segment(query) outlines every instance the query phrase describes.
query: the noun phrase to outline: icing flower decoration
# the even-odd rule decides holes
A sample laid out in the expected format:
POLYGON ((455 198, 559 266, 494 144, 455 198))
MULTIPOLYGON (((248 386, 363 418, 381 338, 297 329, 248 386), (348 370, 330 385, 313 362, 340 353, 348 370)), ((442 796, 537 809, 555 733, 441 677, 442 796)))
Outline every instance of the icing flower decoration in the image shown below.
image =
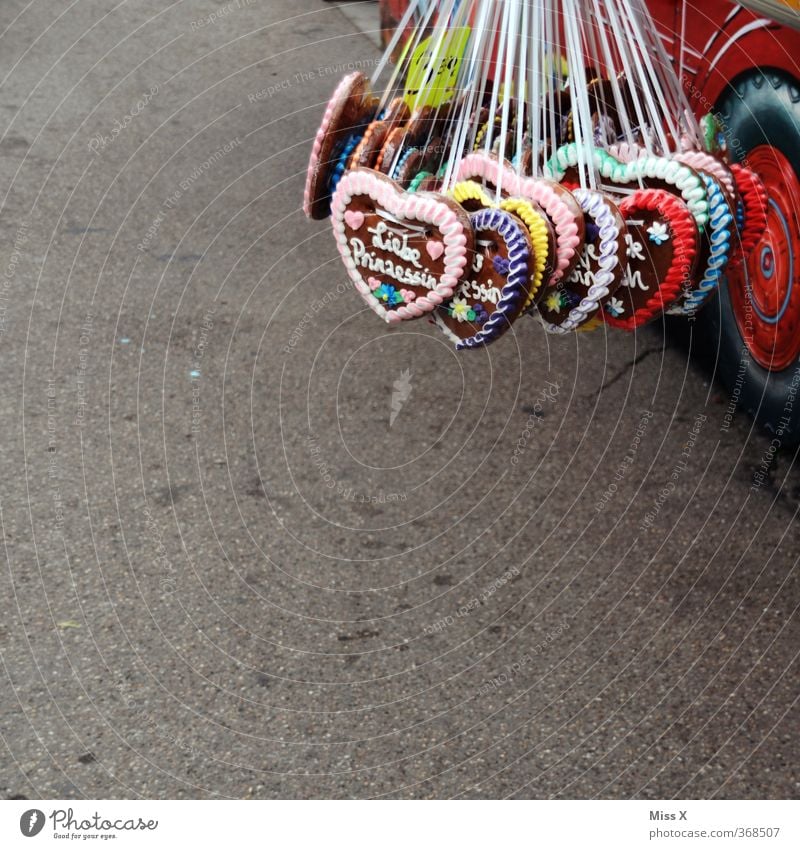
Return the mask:
POLYGON ((367 282, 371 291, 375 292, 381 285, 380 281, 374 277, 369 277, 367 282))
POLYGON ((410 290, 406 289, 401 289, 400 294, 404 302, 408 303, 416 299, 416 293, 410 290))
POLYGON ((474 310, 471 310, 467 301, 463 298, 456 297, 452 301, 450 307, 450 312, 453 318, 460 322, 466 322, 471 320, 469 317, 470 313, 475 316, 474 310))
POLYGON ((484 324, 489 318, 489 314, 482 304, 476 304, 471 312, 474 314, 474 317, 469 320, 479 324, 484 324))
POLYGON ((562 308, 566 308, 569 304, 568 300, 563 292, 555 292, 546 299, 545 305, 548 310, 557 314, 560 314, 562 308))
POLYGON ((496 273, 502 276, 507 276, 510 272, 510 264, 508 260, 500 256, 495 256, 493 260, 493 266, 496 273))
POLYGON ((670 236, 666 225, 662 222, 655 222, 648 230, 650 240, 659 246, 669 240, 670 236))
POLYGON ((612 296, 612 300, 608 303, 606 308, 608 313, 614 318, 618 318, 624 314, 624 305, 622 301, 612 296))
POLYGON ((388 306, 395 306, 403 302, 403 297, 401 293, 396 290, 393 286, 386 284, 382 284, 374 291, 374 295, 379 301, 388 306))

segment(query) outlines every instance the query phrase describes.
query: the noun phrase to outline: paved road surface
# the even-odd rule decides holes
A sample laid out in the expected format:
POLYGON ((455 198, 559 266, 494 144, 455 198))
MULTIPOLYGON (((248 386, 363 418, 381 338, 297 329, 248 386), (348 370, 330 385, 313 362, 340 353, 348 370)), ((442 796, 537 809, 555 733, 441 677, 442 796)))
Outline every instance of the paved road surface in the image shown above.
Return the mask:
POLYGON ((0 688, 0 790, 6 797, 775 797, 797 795, 797 512, 800 484, 789 453, 768 458, 769 441, 729 411, 720 391, 660 326, 631 337, 615 333, 553 341, 530 320, 489 351, 457 357, 427 324, 388 334, 348 288, 326 225, 308 224, 299 209, 305 160, 324 102, 349 63, 374 63, 377 50, 334 5, 315 0, 47 3, 6 0, 0 9, 2 249, 0 501, 5 561, 0 587, 0 657, 10 684, 0 688), (391 427, 393 386, 408 370, 411 392, 391 427), (763 461, 770 473, 753 489, 763 461))

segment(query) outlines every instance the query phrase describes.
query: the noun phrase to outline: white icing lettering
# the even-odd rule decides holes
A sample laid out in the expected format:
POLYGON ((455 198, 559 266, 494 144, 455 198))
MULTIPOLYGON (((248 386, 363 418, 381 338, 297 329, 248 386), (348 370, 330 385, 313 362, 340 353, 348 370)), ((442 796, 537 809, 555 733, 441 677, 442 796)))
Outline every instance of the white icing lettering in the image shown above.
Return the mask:
POLYGON ((622 282, 622 285, 628 288, 634 289, 638 288, 642 291, 646 292, 650 290, 645 284, 640 270, 632 271, 630 265, 628 265, 622 282))
POLYGON ((463 282, 460 288, 459 292, 461 296, 483 303, 490 302, 496 306, 499 302, 502 295, 501 290, 496 287, 487 286, 474 281, 463 282))
POLYGON ((403 285, 431 289, 436 289, 437 279, 426 269, 419 271, 404 267, 390 259, 385 259, 367 250, 366 245, 359 237, 351 237, 350 244, 353 259, 356 265, 373 273, 383 275, 403 285))
POLYGON ((420 251, 413 248, 408 244, 409 235, 394 233, 385 222, 379 222, 375 228, 368 228, 368 232, 373 234, 372 244, 375 249, 393 254, 405 262, 413 264, 417 268, 421 269, 420 258, 420 251))

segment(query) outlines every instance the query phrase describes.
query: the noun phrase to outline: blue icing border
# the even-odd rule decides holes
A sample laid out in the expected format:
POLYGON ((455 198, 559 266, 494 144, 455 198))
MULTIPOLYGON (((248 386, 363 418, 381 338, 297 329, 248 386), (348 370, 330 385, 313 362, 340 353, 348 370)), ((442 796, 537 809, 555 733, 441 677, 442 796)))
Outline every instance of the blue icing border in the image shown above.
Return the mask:
POLYGON ((673 314, 693 316, 719 286, 732 249, 733 228, 735 221, 720 186, 708 175, 700 173, 707 187, 709 203, 709 236, 712 248, 707 267, 698 288, 689 295, 673 314))
POLYGON ((391 178, 397 180, 402 169, 412 154, 418 152, 419 148, 411 147, 406 150, 401 156, 390 175, 391 178))
POLYGON ((329 186, 329 194, 333 195, 347 168, 348 162, 364 134, 354 134, 349 137, 344 146, 331 175, 329 186))

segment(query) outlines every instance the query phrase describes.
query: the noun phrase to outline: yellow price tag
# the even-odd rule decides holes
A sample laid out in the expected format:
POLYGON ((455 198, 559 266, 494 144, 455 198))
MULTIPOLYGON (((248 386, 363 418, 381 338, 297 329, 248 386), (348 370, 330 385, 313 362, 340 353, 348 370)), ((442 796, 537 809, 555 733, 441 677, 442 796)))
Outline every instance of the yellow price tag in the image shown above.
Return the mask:
POLYGON ((447 32, 443 38, 441 34, 432 36, 421 43, 414 52, 410 61, 405 93, 405 100, 409 108, 428 106, 435 108, 447 103, 454 95, 464 54, 467 47, 471 31, 469 27, 460 27, 447 32))

